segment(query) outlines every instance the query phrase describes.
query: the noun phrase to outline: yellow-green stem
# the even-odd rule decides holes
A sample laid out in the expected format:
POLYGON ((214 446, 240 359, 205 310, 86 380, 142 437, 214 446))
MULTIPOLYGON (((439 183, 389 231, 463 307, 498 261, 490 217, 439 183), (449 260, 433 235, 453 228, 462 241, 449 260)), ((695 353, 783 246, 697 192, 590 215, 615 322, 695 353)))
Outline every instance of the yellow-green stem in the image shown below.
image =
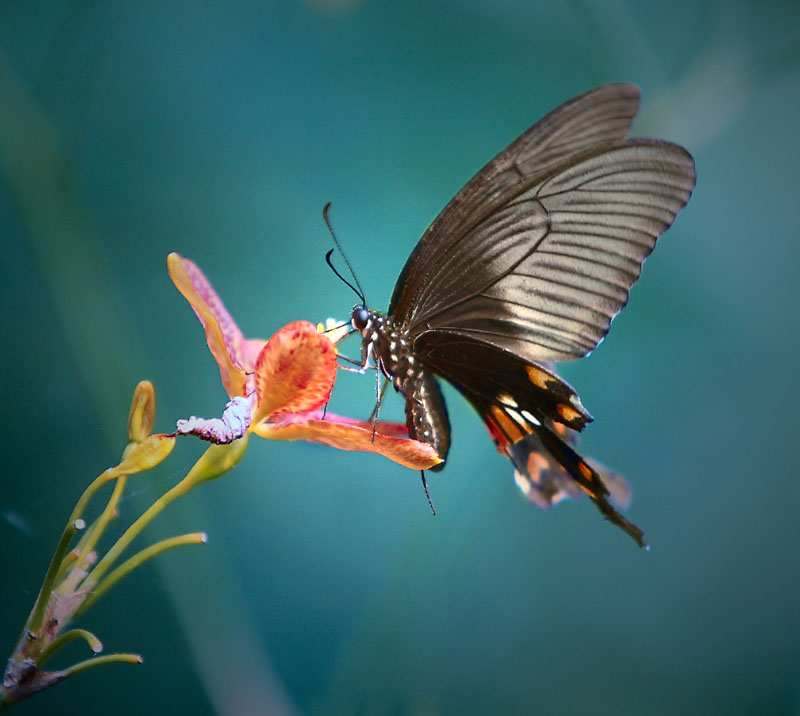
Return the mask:
POLYGON ((69 548, 69 544, 77 531, 85 527, 83 520, 77 519, 71 521, 66 525, 52 558, 44 579, 33 611, 30 617, 26 628, 30 633, 37 635, 41 627, 47 605, 58 573, 62 562, 69 548))
POLYGON ((60 594, 69 594, 77 590, 78 586, 86 575, 82 570, 87 568, 93 559, 89 557, 97 542, 116 511, 118 504, 127 479, 124 475, 119 477, 113 491, 103 512, 89 530, 90 534, 87 540, 81 540, 82 546, 75 564, 76 568, 55 589, 60 594))
MULTIPOLYGON (((85 541, 81 539, 82 544, 76 566, 83 567, 89 555, 95 547, 106 527, 114 515, 127 480, 126 476, 121 476, 117 480, 110 498, 103 512, 96 522, 90 527, 88 537, 85 541)), ((63 585, 66 591, 70 592, 77 588, 77 579, 72 579, 68 576, 63 585)), ((80 570, 72 572, 79 578, 80 570)), ((61 586, 58 591, 62 591, 61 586)))
POLYGON ((205 543, 207 539, 206 533, 191 533, 166 539, 149 546, 127 560, 114 570, 94 587, 89 580, 85 583, 86 587, 92 590, 90 594, 75 612, 74 617, 77 618, 87 610, 96 601, 100 598, 120 580, 148 560, 172 548, 184 545, 205 543))
POLYGON ((62 560, 59 570, 54 581, 54 584, 60 584, 67 575, 76 564, 79 551, 78 546, 69 550, 62 560))
POLYGON ((71 522, 81 517, 86 506, 94 495, 102 486, 115 477, 115 473, 113 472, 113 468, 109 468, 99 475, 86 489, 77 502, 69 521, 71 522))
POLYGON ((36 658, 36 662, 37 668, 41 668, 53 655, 69 642, 79 638, 84 639, 95 654, 102 652, 102 644, 98 638, 90 632, 84 629, 73 629, 64 633, 57 638, 43 650, 36 658))
POLYGON ((86 583, 97 584, 120 555, 127 547, 154 518, 176 499, 189 491, 193 486, 184 479, 168 491, 157 500, 134 522, 128 528, 90 573, 86 579, 86 583))
MULTIPOLYGON (((53 583, 60 584, 77 562, 79 555, 86 555, 91 550, 85 550, 86 543, 91 539, 95 545, 98 538, 97 530, 99 520, 96 520, 85 532, 76 546, 63 559, 53 583)), ((86 506, 97 491, 104 485, 117 476, 113 468, 109 468, 99 475, 87 488, 78 500, 70 518, 71 523, 81 517, 86 506)))
POLYGON ((78 663, 64 670, 65 676, 71 676, 89 669, 106 664, 115 663, 143 664, 142 655, 127 653, 120 653, 118 654, 111 654, 93 658, 78 663))

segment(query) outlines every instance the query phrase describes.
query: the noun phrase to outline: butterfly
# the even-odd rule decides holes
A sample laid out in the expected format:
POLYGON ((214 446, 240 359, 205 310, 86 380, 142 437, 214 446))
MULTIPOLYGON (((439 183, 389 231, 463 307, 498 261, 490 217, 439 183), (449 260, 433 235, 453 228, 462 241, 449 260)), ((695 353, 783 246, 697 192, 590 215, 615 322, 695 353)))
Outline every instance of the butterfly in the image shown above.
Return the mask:
POLYGON ((603 515, 646 548, 642 531, 618 512, 610 498, 624 505, 630 496, 623 478, 581 455, 574 448, 576 436, 592 419, 573 388, 556 374, 551 363, 585 357, 602 341, 658 239, 689 200, 695 181, 694 161, 686 149, 666 141, 626 138, 641 99, 638 86, 616 82, 584 92, 547 114, 481 169, 446 206, 423 235, 400 273, 386 315, 366 307, 363 292, 351 315, 352 327, 362 335, 362 369, 372 361, 403 397, 409 436, 431 445, 444 462, 450 446, 450 423, 437 376, 451 383, 479 413, 499 451, 512 460, 518 484, 533 503, 546 508, 566 497, 587 493, 603 515))

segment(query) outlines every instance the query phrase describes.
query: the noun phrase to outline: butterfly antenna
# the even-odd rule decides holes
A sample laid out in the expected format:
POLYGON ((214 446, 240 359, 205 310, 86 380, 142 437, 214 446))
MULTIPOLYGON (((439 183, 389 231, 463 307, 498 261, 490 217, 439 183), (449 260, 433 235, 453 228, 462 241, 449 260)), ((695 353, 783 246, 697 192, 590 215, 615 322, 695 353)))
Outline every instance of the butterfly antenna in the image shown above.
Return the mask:
POLYGON ((326 261, 337 277, 347 285, 354 291, 361 301, 362 305, 366 305, 364 292, 356 275, 335 234, 328 216, 331 202, 327 202, 323 209, 323 217, 330 234, 352 277, 355 285, 343 277, 341 273, 334 267, 331 260, 331 256, 335 249, 329 250, 326 255, 326 261))

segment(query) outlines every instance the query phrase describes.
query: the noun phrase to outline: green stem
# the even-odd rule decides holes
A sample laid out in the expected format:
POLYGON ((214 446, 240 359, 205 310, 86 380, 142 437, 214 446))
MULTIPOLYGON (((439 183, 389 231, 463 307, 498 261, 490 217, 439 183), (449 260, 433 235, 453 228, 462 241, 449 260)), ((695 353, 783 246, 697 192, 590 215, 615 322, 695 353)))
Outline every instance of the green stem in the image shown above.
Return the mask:
POLYGON ((117 654, 111 654, 92 658, 76 664, 64 670, 65 677, 71 676, 101 665, 115 663, 142 664, 143 662, 141 655, 129 653, 119 653, 117 654))
POLYGON ((99 639, 92 633, 84 629, 73 629, 64 633, 57 638, 43 650, 36 658, 36 662, 37 668, 41 668, 55 653, 68 643, 76 639, 81 638, 85 640, 95 654, 101 653, 103 647, 99 639))
POLYGON ((108 468, 91 482, 83 493, 76 504, 70 519, 71 522, 82 516, 87 504, 99 489, 108 482, 118 477, 116 472, 116 468, 108 468))
POLYGON ((54 581, 55 584, 60 584, 75 565, 77 561, 78 551, 78 547, 69 550, 62 561, 58 572, 54 581))
POLYGON ((194 486, 184 479, 168 491, 157 500, 134 522, 128 528, 92 571, 86 579, 86 583, 97 584, 119 556, 128 546, 154 518, 176 499, 187 493, 194 486))
MULTIPOLYGON (((82 516, 87 504, 101 487, 115 478, 114 468, 109 468, 97 476, 83 492, 75 506, 69 519, 70 524, 82 516)), ((60 584, 70 571, 78 559, 78 555, 82 553, 87 539, 91 539, 91 535, 98 522, 95 522, 86 532, 76 546, 62 561, 55 578, 52 584, 60 584)))
MULTIPOLYGON (((95 547, 103 532, 114 515, 127 480, 126 476, 120 476, 117 480, 110 498, 103 512, 96 522, 91 526, 86 540, 81 540, 82 546, 77 561, 77 567, 82 568, 86 563, 89 555, 95 547)), ((68 577, 59 588, 59 592, 69 593, 77 589, 77 584, 80 580, 80 569, 74 571, 75 578, 68 577)))
POLYGON ((69 545, 76 532, 85 527, 85 523, 81 518, 69 521, 63 532, 52 558, 44 579, 33 611, 27 625, 27 631, 37 636, 41 627, 48 602, 54 587, 56 577, 58 573, 62 562, 69 549, 69 545))
POLYGON ((191 533, 162 540, 144 549, 124 562, 106 577, 94 588, 89 580, 85 583, 88 588, 92 589, 91 593, 74 613, 76 619, 85 612, 93 603, 99 599, 119 581, 148 560, 170 549, 184 545, 205 543, 207 539, 206 533, 191 533))

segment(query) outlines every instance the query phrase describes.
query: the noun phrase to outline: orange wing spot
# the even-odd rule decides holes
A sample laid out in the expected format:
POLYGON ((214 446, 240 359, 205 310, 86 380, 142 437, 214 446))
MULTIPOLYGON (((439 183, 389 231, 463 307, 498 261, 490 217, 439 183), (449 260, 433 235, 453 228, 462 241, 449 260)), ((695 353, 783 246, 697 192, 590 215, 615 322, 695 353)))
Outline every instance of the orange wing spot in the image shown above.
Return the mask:
POLYGON ((558 413, 567 423, 571 423, 582 417, 580 413, 572 407, 564 403, 556 405, 556 409, 558 413))
POLYGON ((525 368, 528 376, 531 382, 542 390, 548 390, 547 382, 551 380, 551 376, 534 365, 526 365, 525 368))
POLYGON ((591 469, 585 462, 581 461, 578 466, 581 473, 587 480, 591 480, 593 473, 591 469))
POLYGON ((525 435, 520 429, 508 416, 500 407, 492 405, 491 410, 492 416, 499 429, 505 434, 512 443, 515 443, 522 439, 525 435))
POLYGON ((549 461, 543 456, 536 452, 531 452, 528 457, 527 464, 526 466, 532 483, 541 484, 542 481, 541 476, 542 472, 549 469, 549 461))

